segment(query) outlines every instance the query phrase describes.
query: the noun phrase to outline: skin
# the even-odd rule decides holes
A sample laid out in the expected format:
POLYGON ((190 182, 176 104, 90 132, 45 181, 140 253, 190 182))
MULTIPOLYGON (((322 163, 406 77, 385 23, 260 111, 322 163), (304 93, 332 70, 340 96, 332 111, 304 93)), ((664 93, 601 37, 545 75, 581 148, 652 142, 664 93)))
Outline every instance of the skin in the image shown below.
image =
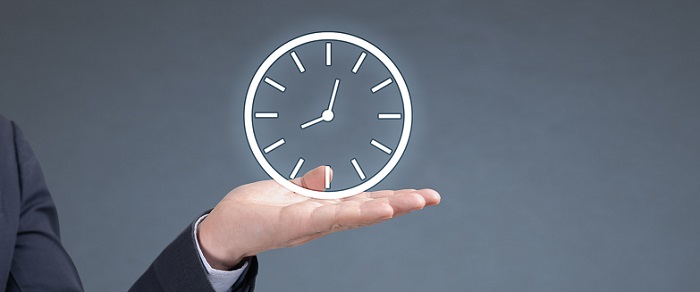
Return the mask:
MULTIPOLYGON (((416 190, 412 189, 366 192, 347 198, 331 200, 312 199, 292 192, 272 180, 265 180, 237 187, 226 195, 205 219, 198 225, 197 236, 204 256, 213 268, 221 270, 229 270, 235 268, 247 257, 272 249, 297 246, 335 232, 379 223, 425 207, 439 204, 441 198, 438 193, 430 189, 416 190)), ((324 190, 324 167, 318 167, 292 181, 296 184, 312 190, 324 190)))

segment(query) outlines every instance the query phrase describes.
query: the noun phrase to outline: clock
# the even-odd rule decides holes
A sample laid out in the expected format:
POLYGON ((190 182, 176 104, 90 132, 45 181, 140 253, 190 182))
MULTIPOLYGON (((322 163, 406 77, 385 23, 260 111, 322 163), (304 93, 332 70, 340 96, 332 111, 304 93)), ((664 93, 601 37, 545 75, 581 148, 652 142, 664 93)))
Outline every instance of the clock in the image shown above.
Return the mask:
POLYGON ((270 177, 289 190, 308 197, 323 199, 337 199, 351 196, 366 191, 380 182, 393 170, 401 158, 408 144, 412 123, 412 110, 409 92, 404 78, 395 64, 382 50, 360 37, 340 32, 314 32, 297 37, 285 43, 273 51, 262 63, 254 74, 245 98, 244 119, 246 137, 251 150, 258 163, 270 177), (326 165, 325 191, 307 189, 294 184, 290 180, 319 165, 326 165), (333 170, 332 185, 328 175, 331 166, 333 170))

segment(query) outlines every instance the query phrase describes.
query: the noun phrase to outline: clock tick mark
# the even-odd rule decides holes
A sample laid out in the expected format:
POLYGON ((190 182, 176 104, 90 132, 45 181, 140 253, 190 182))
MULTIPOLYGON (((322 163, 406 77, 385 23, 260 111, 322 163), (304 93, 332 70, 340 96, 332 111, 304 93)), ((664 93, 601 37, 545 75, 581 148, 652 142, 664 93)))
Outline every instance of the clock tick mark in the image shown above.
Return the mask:
POLYGON ((402 114, 400 113, 379 113, 377 116, 377 118, 381 120, 386 119, 400 119, 402 118, 402 114))
POLYGON ((278 113, 276 112, 256 112, 254 116, 256 118, 267 118, 274 119, 278 118, 278 113))
POLYGON ((292 51, 290 54, 296 65, 300 73, 304 73, 305 71, 305 69, 303 65, 300 60, 295 51, 292 51))
POLYGON ((274 150, 280 146, 284 144, 285 144, 285 140, 282 138, 272 144, 268 146, 263 150, 265 154, 266 154, 274 150))
POLYGON ((325 65, 327 66, 331 66, 331 44, 330 42, 326 42, 325 45, 326 52, 326 56, 325 65))
POLYGON ((387 154, 391 154, 392 151, 393 150, 388 147, 373 139, 370 142, 371 145, 384 152, 387 154))
POLYGON ((304 159, 300 157, 292 171, 289 178, 292 179, 294 179, 298 173, 305 160, 304 159))
POLYGON ((394 81, 390 78, 387 78, 387 79, 375 86, 371 88, 371 92, 374 93, 382 89, 393 82, 394 81))
POLYGON ((284 86, 268 77, 265 77, 264 82, 268 84, 273 87, 282 92, 285 92, 286 88, 284 86))
POLYGON ((331 169, 329 165, 325 166, 325 189, 329 189, 330 187, 331 182, 330 175, 330 169, 331 169))
POLYGON ((364 173, 358 163, 356 159, 354 157, 351 161, 352 164, 356 172, 360 178, 361 180, 365 180, 366 177, 364 173))
POLYGON ((356 74, 360 68, 360 67, 365 59, 367 55, 365 52, 362 52, 359 57, 354 66, 352 69, 352 73, 354 73, 356 74))

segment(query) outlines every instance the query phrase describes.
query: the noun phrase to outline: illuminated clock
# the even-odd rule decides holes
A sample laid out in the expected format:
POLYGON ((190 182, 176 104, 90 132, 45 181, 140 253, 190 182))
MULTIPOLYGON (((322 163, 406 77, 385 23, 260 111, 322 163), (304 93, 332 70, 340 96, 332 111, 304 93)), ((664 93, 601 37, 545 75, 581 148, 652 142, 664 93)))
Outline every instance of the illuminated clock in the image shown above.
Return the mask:
POLYGON ((262 63, 254 75, 247 92, 244 109, 244 122, 247 141, 258 163, 269 176, 286 188, 301 195, 322 199, 338 199, 354 195, 367 190, 383 180, 394 168, 401 158, 408 144, 412 123, 412 110, 408 87, 398 68, 384 52, 366 40, 349 34, 338 32, 316 32, 294 38, 273 51, 262 63), (332 185, 326 174, 326 190, 318 191, 303 188, 288 181, 319 165, 331 166, 333 170, 332 185))

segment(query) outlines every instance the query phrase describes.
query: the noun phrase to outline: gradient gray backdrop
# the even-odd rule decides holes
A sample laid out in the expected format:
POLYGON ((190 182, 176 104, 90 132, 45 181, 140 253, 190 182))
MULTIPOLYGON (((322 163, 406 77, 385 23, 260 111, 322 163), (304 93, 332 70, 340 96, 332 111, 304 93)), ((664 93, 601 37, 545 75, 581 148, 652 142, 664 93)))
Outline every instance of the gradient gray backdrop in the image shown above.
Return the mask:
POLYGON ((259 291, 699 291, 700 287, 700 8, 697 1, 346 1, 280 1, 262 4, 258 1, 2 1, 0 5, 0 112, 20 125, 36 151, 59 210, 63 240, 89 291, 123 291, 130 286, 158 254, 183 228, 237 185, 268 178, 255 161, 244 139, 242 109, 247 84, 264 57, 287 39, 312 31, 335 30, 356 34, 374 42, 393 58, 407 79, 415 107, 415 127, 405 158, 379 188, 433 187, 444 196, 441 205, 374 227, 337 234, 300 247, 260 254, 259 291))

